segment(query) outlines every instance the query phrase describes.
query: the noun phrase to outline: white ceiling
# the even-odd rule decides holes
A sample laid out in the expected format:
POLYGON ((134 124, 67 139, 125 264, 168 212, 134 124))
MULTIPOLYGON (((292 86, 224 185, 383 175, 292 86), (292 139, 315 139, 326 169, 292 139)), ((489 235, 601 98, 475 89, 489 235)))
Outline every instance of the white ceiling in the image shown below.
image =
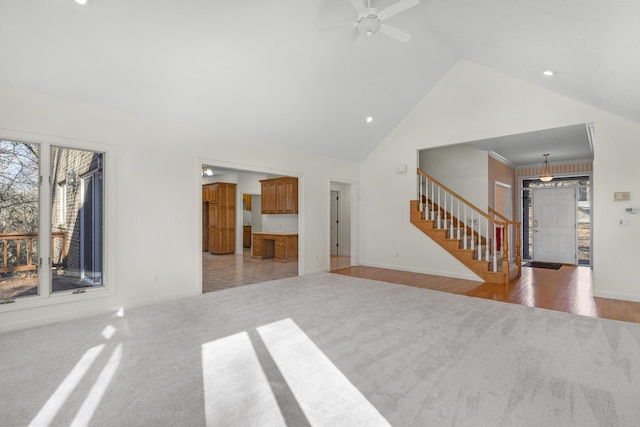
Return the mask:
MULTIPOLYGON (((227 136, 289 147, 360 163, 460 58, 465 58, 640 123, 640 0, 422 0, 421 4, 385 22, 414 36, 406 45, 379 33, 369 39, 351 30, 319 33, 317 27, 354 20, 357 14, 348 0, 306 0, 96 0, 88 7, 79 7, 71 0, 0 0, 0 84, 128 111, 177 125, 208 132, 214 138, 227 136), (544 78, 540 72, 547 66, 559 72, 554 79, 544 78), (364 122, 368 115, 375 117, 372 125, 364 122)), ((396 0, 372 0, 372 6, 382 10, 396 0)))
POLYGON ((470 142, 474 147, 497 154, 514 167, 533 166, 540 166, 543 162, 545 153, 550 154, 548 159, 551 164, 558 163, 562 164, 573 161, 590 161, 594 160, 590 127, 587 123, 529 132, 520 134, 496 137, 470 142))

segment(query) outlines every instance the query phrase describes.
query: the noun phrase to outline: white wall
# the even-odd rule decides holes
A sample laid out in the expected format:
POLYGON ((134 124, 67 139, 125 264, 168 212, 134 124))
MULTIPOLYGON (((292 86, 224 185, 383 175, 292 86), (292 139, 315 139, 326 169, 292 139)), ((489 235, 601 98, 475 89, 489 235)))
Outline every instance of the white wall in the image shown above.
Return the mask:
POLYGON ((0 308, 0 331, 36 325, 196 294, 201 293, 201 167, 202 163, 273 174, 298 176, 300 180, 300 261, 299 270, 302 274, 325 270, 329 267, 328 250, 328 171, 358 181, 358 165, 262 144, 257 141, 238 140, 229 135, 202 134, 164 122, 160 123, 123 113, 0 86, 0 138, 65 142, 93 141, 113 146, 115 154, 115 198, 115 215, 110 220, 115 229, 115 237, 110 242, 116 254, 115 275, 112 279, 116 294, 102 298, 79 296, 77 301, 29 308, 21 301, 0 308), (152 282, 153 274, 159 274, 159 283, 152 282))
POLYGON ((252 195, 252 205, 251 216, 252 232, 262 232, 263 230, 262 222, 261 203, 261 195, 252 195))
POLYGON ((419 154, 419 167, 426 173, 479 208, 487 211, 488 189, 488 152, 476 148, 466 143, 443 147, 421 150, 419 154))
POLYGON ((361 164, 361 262, 366 265, 377 265, 449 276, 475 278, 470 272, 409 223, 409 201, 416 198, 416 178, 414 173, 396 174, 394 166, 399 163, 417 166, 416 150, 493 137, 582 123, 595 123, 594 145, 593 244, 593 265, 595 294, 600 296, 640 301, 637 261, 640 255, 640 215, 628 215, 630 227, 618 227, 618 218, 625 217, 624 206, 640 205, 640 143, 640 125, 583 104, 463 59, 448 73, 369 157, 361 164), (631 202, 613 202, 614 191, 631 191, 631 202))
POLYGON ((262 227, 264 232, 271 232, 298 233, 298 215, 294 214, 263 214, 262 219, 262 227))

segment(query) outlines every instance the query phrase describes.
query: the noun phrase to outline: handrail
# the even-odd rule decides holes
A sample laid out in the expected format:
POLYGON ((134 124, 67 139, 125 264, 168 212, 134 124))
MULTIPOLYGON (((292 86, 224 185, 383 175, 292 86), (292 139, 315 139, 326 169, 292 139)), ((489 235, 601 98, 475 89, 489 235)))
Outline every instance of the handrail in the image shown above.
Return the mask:
POLYGON ((510 275, 510 263, 513 256, 518 266, 518 274, 520 274, 520 235, 521 223, 507 218, 492 208, 485 210, 481 209, 417 167, 418 204, 420 212, 424 211, 425 219, 434 220, 434 229, 448 229, 446 236, 451 239, 460 239, 460 249, 470 249, 474 251, 473 260, 490 261, 490 267, 495 272, 501 270, 505 275, 506 284, 510 275), (512 237, 515 237, 515 245, 510 245, 512 237), (470 240, 467 240, 467 232, 470 232, 470 240), (441 194, 443 194, 443 203, 441 204, 441 194))
POLYGON ((494 209, 490 207, 488 209, 489 213, 497 216, 504 221, 510 224, 517 225, 521 225, 521 222, 515 221, 510 220, 503 215, 498 212, 494 209))
MULTIPOLYGON (((521 225, 522 223, 518 221, 514 221, 510 220, 503 215, 498 212, 493 208, 489 207, 489 213, 495 215, 509 224, 514 226, 516 229, 516 246, 515 251, 516 249, 515 259, 516 263, 520 268, 521 264, 520 250, 521 248, 520 235, 521 225)), ((508 252, 508 234, 506 239, 505 237, 505 253, 508 252)))
POLYGON ((423 176, 436 184, 447 192, 454 196, 465 204, 487 219, 487 220, 497 224, 506 225, 497 220, 496 222, 495 218, 492 218, 481 209, 474 205, 470 202, 452 190, 418 168, 417 173, 423 176))
MULTIPOLYGON (((14 232, 10 233, 4 233, 0 234, 0 242, 3 242, 2 258, 3 262, 0 268, 0 273, 37 270, 37 264, 33 264, 32 254, 33 248, 33 240, 38 238, 39 233, 31 233, 14 232), (17 266, 8 267, 9 254, 8 241, 16 240, 15 254, 17 266), (20 264, 21 252, 20 240, 28 240, 27 259, 27 264, 20 264)), ((59 266, 64 265, 66 254, 66 243, 67 239, 66 232, 63 231, 51 232, 52 254, 54 243, 56 238, 62 238, 62 263, 51 264, 53 266, 59 266)))

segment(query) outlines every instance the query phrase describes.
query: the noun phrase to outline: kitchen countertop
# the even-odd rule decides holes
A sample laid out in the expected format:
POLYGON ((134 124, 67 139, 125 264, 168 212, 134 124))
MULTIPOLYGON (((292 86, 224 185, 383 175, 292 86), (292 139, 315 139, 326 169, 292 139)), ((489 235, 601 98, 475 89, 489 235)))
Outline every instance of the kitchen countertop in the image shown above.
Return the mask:
POLYGON ((298 233, 284 232, 255 232, 251 234, 264 235, 280 235, 285 236, 298 235, 298 233))

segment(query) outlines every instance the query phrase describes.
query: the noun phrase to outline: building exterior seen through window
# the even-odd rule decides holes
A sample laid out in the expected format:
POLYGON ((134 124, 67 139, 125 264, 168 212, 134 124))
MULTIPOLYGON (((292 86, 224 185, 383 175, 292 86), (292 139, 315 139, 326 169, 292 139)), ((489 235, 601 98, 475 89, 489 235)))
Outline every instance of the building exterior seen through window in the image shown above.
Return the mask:
POLYGON ((90 287, 103 286, 104 196, 104 153, 95 151, 39 144, 0 140, 0 301, 6 301, 11 299, 69 291, 90 287), (44 169, 41 163, 41 150, 46 150, 51 163, 44 169), (41 236, 40 231, 45 220, 50 224, 51 235, 41 236), (42 195, 44 191, 50 191, 50 204, 42 207, 42 195), (47 283, 42 283, 42 268, 51 268, 47 283), (43 169, 49 172, 40 185, 40 176, 43 169))

